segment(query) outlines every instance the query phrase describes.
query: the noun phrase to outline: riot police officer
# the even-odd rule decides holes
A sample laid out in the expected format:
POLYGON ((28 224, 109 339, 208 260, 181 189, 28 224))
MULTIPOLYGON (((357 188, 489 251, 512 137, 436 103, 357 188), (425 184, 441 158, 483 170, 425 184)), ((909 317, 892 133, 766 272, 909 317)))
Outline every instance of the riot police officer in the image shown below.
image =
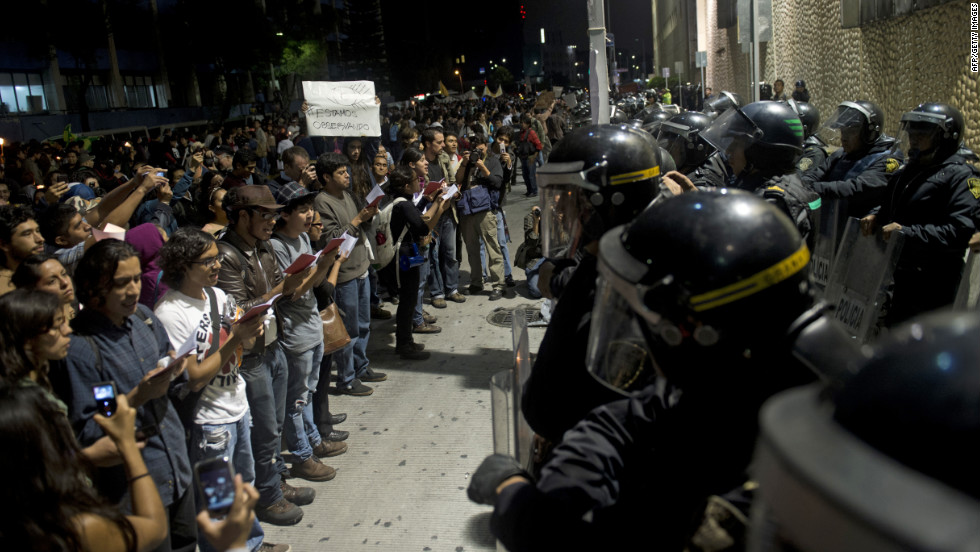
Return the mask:
POLYGON ((791 221, 775 206, 744 192, 724 190, 680 195, 648 208, 631 224, 615 228, 602 237, 599 248, 599 280, 588 345, 588 369, 605 387, 635 393, 629 398, 598 407, 566 433, 535 484, 508 456, 489 456, 473 475, 468 493, 473 501, 496 505, 490 528, 509 550, 560 550, 681 549, 694 531, 707 498, 742 485, 755 441, 758 411, 765 399, 780 390, 814 381, 813 364, 800 362, 798 344, 818 344, 815 350, 837 357, 816 362, 836 370, 849 370, 849 360, 858 357, 851 340, 814 305, 808 286, 808 250, 791 221))
POLYGON ((888 177, 900 167, 902 159, 901 153, 895 150, 895 139, 883 133, 884 117, 877 105, 867 100, 841 102, 835 114, 818 131, 830 143, 841 146, 815 168, 805 172, 802 180, 810 186, 824 199, 838 199, 847 201, 846 216, 860 218, 881 203, 888 177))
POLYGON ((803 153, 796 162, 797 172, 802 179, 807 172, 820 166, 828 156, 828 145, 817 135, 817 131, 820 127, 820 116, 818 108, 814 105, 806 102, 797 102, 791 99, 786 102, 798 115, 803 125, 804 132, 803 153))
POLYGON ((558 302, 540 347, 532 371, 523 391, 522 408, 525 418, 536 433, 554 442, 596 405, 618 398, 587 375, 584 362, 596 281, 596 254, 599 238, 610 228, 630 221, 652 201, 659 191, 660 169, 659 149, 650 134, 625 125, 598 125, 573 130, 553 150, 550 160, 538 170, 542 202, 541 234, 543 255, 550 259, 542 267, 539 283, 547 278, 552 288, 557 279, 564 279, 561 295, 572 297, 558 302), (545 277, 564 269, 561 277, 545 277))
POLYGON ((722 91, 719 95, 704 102, 704 106, 703 113, 712 119, 716 118, 728 110, 734 107, 740 107, 744 105, 742 98, 739 94, 727 91, 722 91))
POLYGON ((880 228, 886 238, 893 232, 900 231, 905 235, 904 246, 893 276, 894 284, 891 304, 887 308, 885 324, 891 326, 916 314, 951 304, 955 296, 964 264, 963 255, 976 228, 974 219, 980 194, 980 173, 958 153, 964 127, 964 118, 954 106, 940 103, 925 103, 902 115, 900 141, 907 146, 908 164, 889 178, 880 209, 861 220, 863 230, 867 235, 880 228))
POLYGON ((679 172, 686 174, 691 173, 701 166, 715 150, 710 144, 699 135, 711 124, 711 119, 702 113, 692 112, 685 112, 671 117, 661 124, 658 139, 661 148, 665 149, 671 156, 679 172))
POLYGON ((829 550, 977 550, 980 543, 980 480, 975 472, 980 460, 980 381, 980 312, 932 314, 900 329, 879 345, 854 378, 832 393, 814 385, 779 393, 764 406, 760 418, 760 439, 752 470, 760 488, 752 508, 750 550, 814 552, 829 550))
POLYGON ((701 135, 703 139, 725 154, 734 176, 732 186, 753 192, 775 204, 791 218, 812 249, 816 217, 815 213, 820 206, 820 198, 803 184, 795 171, 795 160, 802 153, 803 125, 794 111, 788 105, 778 102, 764 101, 750 104, 742 108, 733 108, 717 118, 701 135))

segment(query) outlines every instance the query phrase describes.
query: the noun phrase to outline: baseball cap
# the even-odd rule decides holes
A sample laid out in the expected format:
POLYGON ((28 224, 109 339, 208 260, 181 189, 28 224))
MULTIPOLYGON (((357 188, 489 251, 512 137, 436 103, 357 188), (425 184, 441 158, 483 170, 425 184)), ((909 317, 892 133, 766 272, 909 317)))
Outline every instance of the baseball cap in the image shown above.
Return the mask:
POLYGON ((229 191, 224 200, 223 204, 226 209, 261 208, 277 210, 283 207, 283 205, 277 204, 269 188, 264 185, 248 185, 235 188, 229 191))

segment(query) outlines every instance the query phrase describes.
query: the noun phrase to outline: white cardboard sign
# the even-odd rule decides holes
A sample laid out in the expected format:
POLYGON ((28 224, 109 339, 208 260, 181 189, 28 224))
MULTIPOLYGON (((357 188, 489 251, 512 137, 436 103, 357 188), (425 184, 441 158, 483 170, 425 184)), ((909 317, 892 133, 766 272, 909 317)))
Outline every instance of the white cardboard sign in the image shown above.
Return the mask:
POLYGON ((368 81, 302 81, 304 96, 310 108, 306 113, 309 135, 314 136, 381 136, 380 107, 376 102, 374 82, 368 81))

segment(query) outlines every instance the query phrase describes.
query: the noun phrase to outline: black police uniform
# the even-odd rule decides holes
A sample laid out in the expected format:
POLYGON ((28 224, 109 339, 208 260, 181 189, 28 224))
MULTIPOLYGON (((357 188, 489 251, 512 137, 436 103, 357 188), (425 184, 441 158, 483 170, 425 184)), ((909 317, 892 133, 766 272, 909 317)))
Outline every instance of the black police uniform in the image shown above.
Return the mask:
POLYGON ((558 301, 550 323, 540 346, 532 371, 524 386, 521 403, 522 411, 530 427, 539 435, 553 442, 559 442, 563 434, 597 406, 621 399, 621 395, 602 385, 589 374, 585 362, 596 288, 597 258, 589 253, 579 256, 579 264, 571 269, 571 275, 561 293, 569 299, 558 301))
POLYGON ((735 182, 735 187, 751 192, 765 199, 776 206, 790 217, 806 242, 809 249, 813 250, 815 235, 814 229, 817 218, 816 212, 820 207, 820 197, 804 185, 797 174, 793 173, 782 175, 765 175, 760 172, 738 178, 735 182))
POLYGON ((702 190, 709 190, 728 186, 733 176, 731 168, 720 153, 716 152, 707 158, 705 162, 691 173, 686 175, 696 187, 702 190))
MULTIPOLYGON (((661 379, 635 396, 598 407, 564 436, 536 484, 508 486, 497 498, 490 528, 509 550, 594 550, 659 549, 681 550, 700 523, 708 496, 722 495, 744 483, 757 432, 757 412, 767 397, 778 391, 815 380, 813 373, 789 355, 789 340, 782 339, 788 345, 753 354, 751 360, 740 354, 725 353, 725 367, 713 372, 710 385, 682 391, 661 379)), ((772 336, 778 344, 783 336, 772 336)))
POLYGON ((880 136, 866 153, 846 155, 843 149, 839 149, 826 158, 821 165, 803 176, 803 182, 807 184, 823 198, 847 200, 847 215, 853 217, 860 218, 866 215, 875 207, 880 205, 890 176, 900 168, 903 157, 900 151, 890 152, 895 144, 895 138, 880 136))
POLYGON ((803 153, 796 164, 797 169, 797 173, 805 182, 807 175, 815 171, 824 163, 828 156, 828 152, 827 145, 814 135, 806 138, 803 144, 803 153))
POLYGON ((919 313, 935 309, 949 304, 954 300, 964 263, 963 256, 971 236, 976 230, 973 218, 980 195, 980 172, 959 155, 955 154, 941 162, 923 167, 913 163, 898 171, 889 181, 880 210, 876 214, 876 225, 884 226, 893 221, 901 225, 905 239, 898 265, 895 270, 892 302, 886 317, 886 325, 892 325, 919 313))

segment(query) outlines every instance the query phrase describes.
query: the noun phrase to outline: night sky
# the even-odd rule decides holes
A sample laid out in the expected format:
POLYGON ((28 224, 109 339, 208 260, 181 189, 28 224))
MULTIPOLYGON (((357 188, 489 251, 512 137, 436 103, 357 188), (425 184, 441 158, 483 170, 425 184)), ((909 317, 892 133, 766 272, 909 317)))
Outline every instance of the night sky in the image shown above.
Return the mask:
MULTIPOLYGON (((459 89, 459 82, 453 71, 460 67, 466 85, 483 83, 478 67, 488 68, 489 60, 507 60, 506 66, 518 80, 524 71, 522 53, 527 40, 529 48, 537 48, 540 26, 549 30, 547 34, 565 45, 576 44, 584 47, 588 42, 586 0, 483 0, 471 3, 443 0, 423 0, 412 2, 401 0, 381 0, 386 33, 386 47, 393 80, 404 94, 428 91, 440 80, 450 89, 459 89), (464 54, 467 63, 457 65, 455 59, 464 54), (520 12, 523 4, 527 18, 522 21, 520 12)), ((607 29, 615 34, 618 49, 627 49, 641 58, 639 38, 646 39, 647 58, 651 58, 650 38, 652 21, 650 0, 606 0, 608 7, 607 29)))

